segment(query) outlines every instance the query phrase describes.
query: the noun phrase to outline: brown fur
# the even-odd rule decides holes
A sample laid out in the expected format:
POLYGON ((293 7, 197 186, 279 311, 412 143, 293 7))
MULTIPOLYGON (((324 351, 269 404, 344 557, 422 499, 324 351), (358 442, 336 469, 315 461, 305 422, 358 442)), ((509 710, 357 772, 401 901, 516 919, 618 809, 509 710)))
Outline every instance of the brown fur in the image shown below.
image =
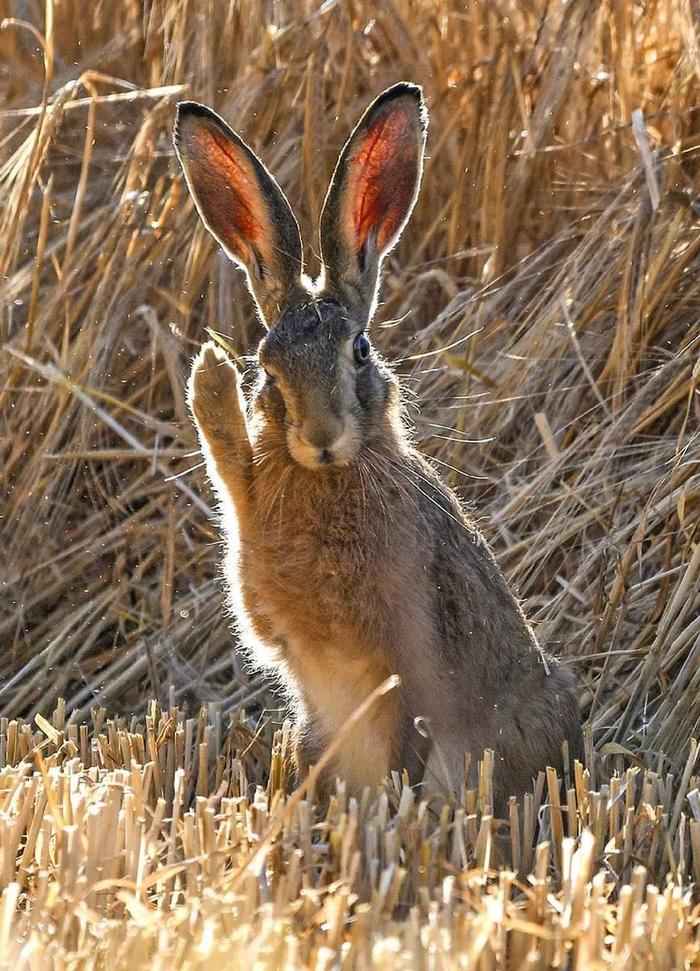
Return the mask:
MULTIPOLYGON (((188 395, 210 474, 220 500, 228 550, 226 574, 242 641, 258 663, 276 671, 297 710, 297 765, 304 772, 366 696, 392 673, 400 675, 401 685, 344 742, 333 767, 355 790, 381 780, 390 770, 408 767, 412 780, 432 788, 455 789, 462 781, 463 752, 472 753, 474 765, 486 747, 496 750, 495 790, 498 803, 530 787, 533 776, 548 764, 561 768, 561 742, 567 739, 573 756, 581 756, 581 730, 572 679, 560 663, 543 654, 481 534, 428 462, 412 448, 400 414, 397 382, 387 366, 373 353, 366 361, 357 340, 371 315, 380 263, 410 214, 420 173, 426 116, 417 89, 403 85, 389 90, 369 109, 342 154, 322 219, 322 250, 334 254, 335 264, 317 288, 286 287, 287 301, 258 350, 259 381, 249 401, 243 399, 235 366, 212 343, 205 345, 193 365, 188 395), (374 145, 372 179, 405 180, 398 191, 377 193, 372 217, 356 221, 363 240, 347 234, 358 205, 351 188, 368 182, 363 169, 368 133, 388 141, 374 145), (391 167, 396 142, 401 164, 391 167)), ((204 196, 190 172, 190 186, 200 206, 204 196)), ((265 265, 257 267, 259 285, 271 275, 265 265)), ((250 151, 237 139, 235 150, 250 151)), ((255 198, 267 190, 263 179, 255 198)))

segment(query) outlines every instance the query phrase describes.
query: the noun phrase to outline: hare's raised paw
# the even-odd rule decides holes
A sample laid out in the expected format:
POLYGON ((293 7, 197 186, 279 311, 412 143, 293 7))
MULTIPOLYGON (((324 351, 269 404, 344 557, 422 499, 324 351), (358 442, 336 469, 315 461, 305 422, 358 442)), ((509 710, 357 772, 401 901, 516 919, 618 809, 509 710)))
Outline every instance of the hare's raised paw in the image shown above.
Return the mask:
POLYGON ((238 386, 238 375, 235 367, 225 352, 212 342, 206 342, 194 360, 188 386, 188 402, 201 430, 207 438, 216 437, 227 438, 244 432, 245 424, 240 405, 238 386))

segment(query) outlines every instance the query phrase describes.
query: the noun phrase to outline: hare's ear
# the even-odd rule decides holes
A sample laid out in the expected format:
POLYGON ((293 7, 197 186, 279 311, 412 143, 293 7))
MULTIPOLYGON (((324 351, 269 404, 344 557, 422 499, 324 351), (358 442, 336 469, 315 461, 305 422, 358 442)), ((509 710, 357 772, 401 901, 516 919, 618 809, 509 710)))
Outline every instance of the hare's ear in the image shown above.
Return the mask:
POLYGON ((246 270, 250 288, 268 327, 301 288, 302 246, 298 225, 288 201, 277 183, 260 160, 235 132, 213 111, 195 102, 183 102, 178 105, 174 137, 174 144, 191 194, 203 223, 231 259, 246 270))
POLYGON ((403 81, 389 88, 370 105, 342 150, 332 178, 321 216, 320 237, 325 285, 340 296, 358 315, 369 318, 373 310, 381 261, 398 240, 415 204, 421 177, 427 127, 427 114, 420 87, 403 81))

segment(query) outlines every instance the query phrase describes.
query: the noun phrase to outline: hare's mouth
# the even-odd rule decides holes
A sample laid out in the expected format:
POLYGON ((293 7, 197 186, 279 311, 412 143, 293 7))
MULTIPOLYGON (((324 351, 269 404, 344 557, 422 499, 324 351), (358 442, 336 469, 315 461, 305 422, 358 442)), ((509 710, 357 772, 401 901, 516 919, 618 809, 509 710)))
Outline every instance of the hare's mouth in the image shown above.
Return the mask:
POLYGON ((353 424, 347 422, 341 434, 332 442, 324 441, 314 443, 306 440, 294 426, 288 430, 287 441, 290 454, 295 461, 306 468, 317 470, 346 466, 356 458, 360 449, 360 440, 356 429, 353 424))

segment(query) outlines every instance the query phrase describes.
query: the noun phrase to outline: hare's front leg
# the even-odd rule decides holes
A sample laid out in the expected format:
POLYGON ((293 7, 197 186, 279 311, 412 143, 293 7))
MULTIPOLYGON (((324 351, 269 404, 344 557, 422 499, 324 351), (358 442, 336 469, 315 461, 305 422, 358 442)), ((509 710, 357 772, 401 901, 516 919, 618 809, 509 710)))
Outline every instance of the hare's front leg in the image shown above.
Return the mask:
POLYGON ((188 387, 188 402, 196 424, 209 476, 222 501, 232 501, 239 520, 244 521, 249 516, 252 473, 252 453, 239 386, 237 371, 226 354, 212 342, 206 342, 194 360, 188 387))

